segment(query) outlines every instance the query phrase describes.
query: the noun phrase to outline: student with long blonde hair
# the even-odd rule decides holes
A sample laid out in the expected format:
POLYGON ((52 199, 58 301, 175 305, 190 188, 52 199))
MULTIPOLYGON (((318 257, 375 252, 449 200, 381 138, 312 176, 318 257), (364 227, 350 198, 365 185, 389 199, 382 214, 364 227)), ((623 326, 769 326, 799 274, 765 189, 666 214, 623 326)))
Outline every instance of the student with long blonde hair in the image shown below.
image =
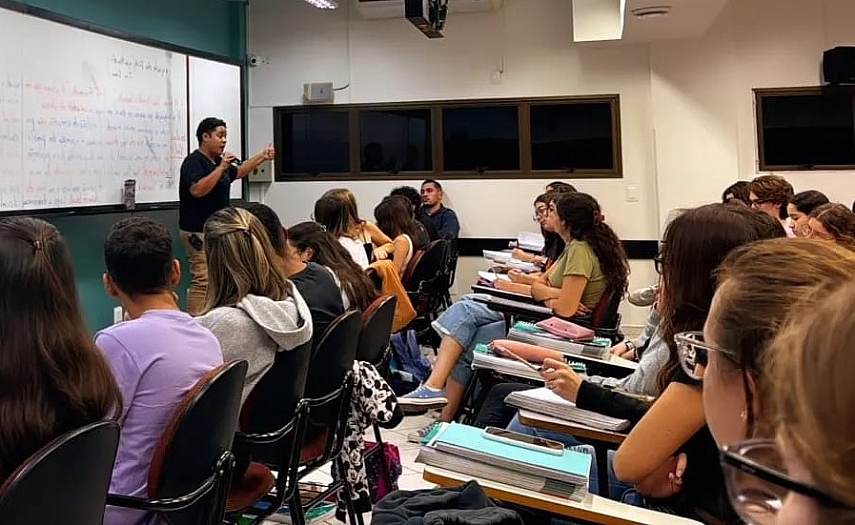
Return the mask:
POLYGON ((56 228, 43 220, 27 217, 0 218, 0 484, 29 457, 60 435, 101 420, 118 418, 122 413, 122 397, 108 363, 96 347, 86 328, 78 299, 75 276, 68 247, 56 228))
POLYGON ((823 286, 816 289, 813 297, 791 314, 790 322, 772 344, 772 394, 776 439, 755 439, 728 445, 722 450, 722 461, 731 501, 743 519, 750 523, 788 525, 855 524, 855 383, 852 379, 855 357, 850 344, 855 338, 855 316, 851 310, 855 300, 855 281, 841 287, 823 286))
POLYGON ((258 219, 245 209, 227 208, 214 213, 205 223, 205 247, 209 270, 209 283, 203 315, 198 318, 199 322, 211 330, 221 343, 224 360, 246 359, 249 365, 242 401, 246 398, 255 385, 272 365, 277 352, 291 350, 309 341, 313 333, 311 316, 308 306, 294 286, 286 278, 264 227, 258 219))

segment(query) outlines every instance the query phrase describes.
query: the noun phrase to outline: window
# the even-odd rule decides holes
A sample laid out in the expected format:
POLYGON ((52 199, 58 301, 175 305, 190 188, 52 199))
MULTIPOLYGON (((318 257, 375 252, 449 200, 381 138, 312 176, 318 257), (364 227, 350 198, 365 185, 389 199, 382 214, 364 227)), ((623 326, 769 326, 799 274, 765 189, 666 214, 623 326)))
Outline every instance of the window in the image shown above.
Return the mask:
POLYGON ((308 180, 346 180, 481 179, 561 177, 556 172, 572 173, 572 178, 622 178, 619 95, 586 96, 580 97, 440 101, 314 106, 274 107, 274 137, 277 153, 275 180, 281 181, 308 180))
POLYGON ((277 141, 279 147, 283 173, 296 174, 346 173, 350 172, 350 142, 349 115, 348 111, 323 110, 306 110, 281 114, 279 119, 280 131, 277 141))
POLYGON ((444 171, 453 172, 520 171, 519 123, 518 106, 443 107, 442 116, 444 156, 444 171))
POLYGON ((761 170, 852 169, 855 165, 855 113, 853 109, 855 98, 852 91, 844 89, 823 90, 817 89, 782 91, 757 91, 758 136, 761 170))
POLYGON ((359 112, 361 149, 360 153, 361 173, 379 172, 397 173, 402 172, 433 172, 431 130, 431 109, 391 110, 367 110, 359 112))
POLYGON ((589 170, 612 170, 614 166, 612 116, 612 110, 610 102, 558 104, 544 104, 532 105, 530 111, 532 170, 559 170, 566 171, 589 170))

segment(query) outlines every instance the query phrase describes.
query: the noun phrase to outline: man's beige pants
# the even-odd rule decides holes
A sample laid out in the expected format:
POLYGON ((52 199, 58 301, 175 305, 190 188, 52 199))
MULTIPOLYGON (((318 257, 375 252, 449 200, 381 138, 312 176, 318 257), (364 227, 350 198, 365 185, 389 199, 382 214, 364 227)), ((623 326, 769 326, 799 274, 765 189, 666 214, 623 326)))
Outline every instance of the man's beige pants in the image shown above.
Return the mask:
POLYGON ((190 237, 193 235, 197 236, 200 240, 204 241, 204 234, 188 232, 182 230, 180 233, 181 240, 189 261, 191 281, 187 294, 187 312, 192 315, 199 315, 204 307, 208 281, 208 272, 205 253, 203 246, 199 249, 194 248, 190 241, 190 237))

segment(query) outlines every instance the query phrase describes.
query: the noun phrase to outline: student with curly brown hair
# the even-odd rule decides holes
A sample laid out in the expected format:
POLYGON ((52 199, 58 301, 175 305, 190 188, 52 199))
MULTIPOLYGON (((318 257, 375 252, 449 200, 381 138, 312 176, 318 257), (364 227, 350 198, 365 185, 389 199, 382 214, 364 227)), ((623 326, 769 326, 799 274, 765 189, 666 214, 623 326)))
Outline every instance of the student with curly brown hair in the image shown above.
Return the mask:
POLYGON ((784 227, 788 237, 796 236, 785 220, 788 218, 787 205, 794 196, 793 186, 783 177, 776 175, 763 175, 752 180, 749 184, 749 204, 753 209, 757 209, 779 220, 784 227))
MULTIPOLYGON (((624 293, 627 287, 629 266, 621 241, 614 232, 603 220, 599 204, 592 196, 582 193, 564 193, 549 204, 546 221, 550 228, 561 236, 567 245, 563 254, 530 288, 532 297, 552 309, 556 316, 588 315, 607 292, 624 293)), ((442 338, 433 372, 426 382, 413 392, 399 399, 402 405, 425 406, 444 406, 440 420, 450 421, 458 408, 472 373, 471 364, 475 345, 503 337, 507 331, 504 316, 465 296, 445 311, 433 324, 433 328, 442 338)))
POLYGON ((841 203, 828 203, 814 209, 810 214, 804 232, 806 237, 824 240, 830 240, 849 248, 855 250, 855 213, 841 203))

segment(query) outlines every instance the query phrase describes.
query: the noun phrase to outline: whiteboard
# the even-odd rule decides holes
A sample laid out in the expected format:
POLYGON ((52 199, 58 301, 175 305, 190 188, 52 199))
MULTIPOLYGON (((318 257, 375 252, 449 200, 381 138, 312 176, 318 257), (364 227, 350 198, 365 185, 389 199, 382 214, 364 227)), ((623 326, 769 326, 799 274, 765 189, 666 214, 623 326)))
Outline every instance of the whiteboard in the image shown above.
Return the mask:
MULTIPOLYGON (((190 127, 189 150, 193 151, 198 144, 195 134, 196 125, 206 117, 218 117, 225 121, 227 126, 227 144, 226 149, 241 159, 246 159, 243 149, 243 135, 241 78, 242 72, 239 66, 191 56, 189 60, 189 116, 190 127)), ((242 198, 242 181, 236 181, 231 186, 231 198, 242 198)))
MULTIPOLYGON (((0 212, 117 205, 123 202, 124 180, 136 179, 136 202, 143 203, 177 202, 180 165, 191 149, 189 107, 228 119, 231 146, 242 144, 240 67, 195 59, 191 62, 188 55, 123 40, 0 7, 0 164, 0 212), (214 101, 212 91, 199 88, 207 82, 213 83, 224 98, 214 101), (191 105, 189 75, 194 75, 195 93, 202 98, 191 105)), ((233 194, 240 196, 240 183, 234 183, 233 194)))

